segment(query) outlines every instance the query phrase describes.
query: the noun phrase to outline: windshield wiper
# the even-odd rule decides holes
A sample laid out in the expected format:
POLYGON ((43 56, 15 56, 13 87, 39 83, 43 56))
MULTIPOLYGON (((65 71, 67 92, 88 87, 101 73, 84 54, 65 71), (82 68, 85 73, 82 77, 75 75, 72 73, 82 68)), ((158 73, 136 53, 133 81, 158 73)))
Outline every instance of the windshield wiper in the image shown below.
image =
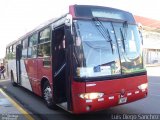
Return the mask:
POLYGON ((101 34, 107 42, 110 42, 111 49, 112 51, 112 55, 113 53, 113 48, 111 36, 110 37, 109 30, 106 28, 105 28, 101 21, 96 17, 95 18, 94 16, 93 21, 96 27, 101 34))
POLYGON ((120 27, 120 31, 122 39, 121 39, 123 46, 124 52, 125 50, 125 39, 126 39, 123 34, 122 29, 120 27))
POLYGON ((127 34, 127 31, 128 25, 127 21, 124 21, 123 24, 123 29, 125 29, 124 34, 123 33, 121 28, 120 27, 120 32, 121 34, 123 47, 123 48, 125 52, 125 42, 127 34))

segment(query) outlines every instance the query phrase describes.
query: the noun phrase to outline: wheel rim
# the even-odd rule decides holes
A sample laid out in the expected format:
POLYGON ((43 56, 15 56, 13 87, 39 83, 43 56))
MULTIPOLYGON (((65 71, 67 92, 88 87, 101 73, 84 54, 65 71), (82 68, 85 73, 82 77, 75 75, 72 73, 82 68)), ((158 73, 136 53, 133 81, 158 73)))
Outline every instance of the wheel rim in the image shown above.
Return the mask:
POLYGON ((47 86, 44 90, 44 97, 45 101, 49 104, 50 103, 52 99, 52 95, 50 86, 47 86))

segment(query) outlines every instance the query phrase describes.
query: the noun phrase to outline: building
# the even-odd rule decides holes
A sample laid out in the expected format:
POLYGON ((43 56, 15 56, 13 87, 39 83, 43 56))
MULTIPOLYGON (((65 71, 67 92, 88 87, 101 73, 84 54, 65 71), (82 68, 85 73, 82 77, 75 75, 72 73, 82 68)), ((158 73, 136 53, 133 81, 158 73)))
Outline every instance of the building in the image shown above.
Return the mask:
POLYGON ((137 23, 141 23, 143 27, 142 35, 143 37, 143 45, 144 55, 143 53, 144 59, 144 63, 147 65, 160 65, 160 21, 152 19, 139 16, 135 16, 137 15, 134 16, 137 23))

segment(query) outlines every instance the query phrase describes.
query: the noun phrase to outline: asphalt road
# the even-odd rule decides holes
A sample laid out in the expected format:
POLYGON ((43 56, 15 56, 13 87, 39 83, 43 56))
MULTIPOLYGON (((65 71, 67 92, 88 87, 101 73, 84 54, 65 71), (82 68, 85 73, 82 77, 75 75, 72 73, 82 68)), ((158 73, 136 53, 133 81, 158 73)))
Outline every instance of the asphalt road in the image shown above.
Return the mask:
POLYGON ((124 105, 118 106, 105 110, 93 113, 78 115, 73 115, 61 109, 55 111, 53 110, 48 109, 45 105, 43 100, 39 97, 25 89, 21 87, 13 87, 10 82, 10 80, 2 81, 0 81, 0 87, 4 89, 9 95, 25 108, 36 116, 36 120, 38 118, 41 120, 109 120, 107 119, 115 120, 124 119, 128 120, 141 119, 151 119, 156 120, 160 119, 160 67, 149 67, 151 68, 147 68, 148 73, 149 87, 149 93, 147 98, 134 102, 124 105))

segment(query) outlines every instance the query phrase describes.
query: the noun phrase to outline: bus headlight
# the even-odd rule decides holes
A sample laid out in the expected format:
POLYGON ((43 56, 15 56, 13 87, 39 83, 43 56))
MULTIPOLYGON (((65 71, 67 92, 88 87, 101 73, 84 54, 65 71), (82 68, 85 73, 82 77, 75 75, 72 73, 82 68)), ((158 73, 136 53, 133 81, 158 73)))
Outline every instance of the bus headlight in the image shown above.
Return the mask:
POLYGON ((148 88, 148 83, 145 83, 140 85, 137 87, 141 90, 146 90, 144 89, 148 88))
POLYGON ((96 99, 100 98, 105 94, 103 93, 83 93, 79 95, 80 98, 85 99, 92 99, 90 100, 95 99, 96 99))

